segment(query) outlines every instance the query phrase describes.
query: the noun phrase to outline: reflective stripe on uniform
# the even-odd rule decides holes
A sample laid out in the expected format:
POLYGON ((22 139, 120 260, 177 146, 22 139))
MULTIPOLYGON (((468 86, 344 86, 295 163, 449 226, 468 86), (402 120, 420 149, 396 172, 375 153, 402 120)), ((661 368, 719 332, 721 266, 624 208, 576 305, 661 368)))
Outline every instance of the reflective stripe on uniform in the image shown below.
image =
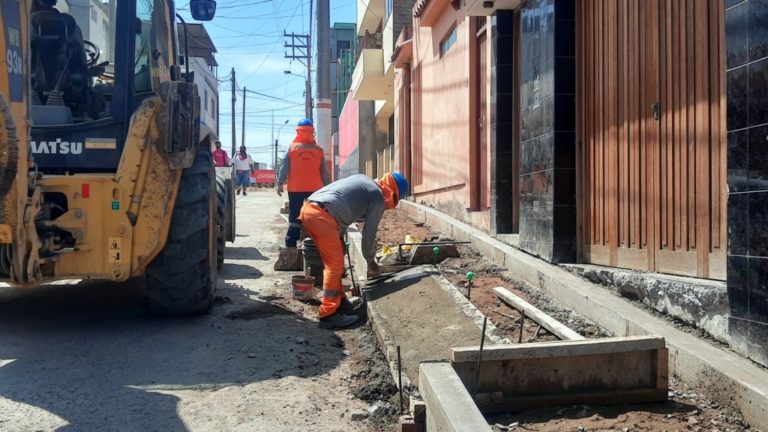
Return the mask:
POLYGON ((323 290, 323 293, 324 297, 337 297, 341 295, 341 294, 340 290, 323 290))

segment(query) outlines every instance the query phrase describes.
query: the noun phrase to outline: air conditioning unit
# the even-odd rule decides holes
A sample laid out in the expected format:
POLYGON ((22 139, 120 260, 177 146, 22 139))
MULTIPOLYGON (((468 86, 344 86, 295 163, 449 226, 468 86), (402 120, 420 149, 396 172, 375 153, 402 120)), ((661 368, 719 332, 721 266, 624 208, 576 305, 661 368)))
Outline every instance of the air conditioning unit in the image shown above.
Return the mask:
POLYGON ((463 0, 463 8, 469 16, 491 16, 499 10, 513 10, 517 8, 522 4, 523 0, 463 0))

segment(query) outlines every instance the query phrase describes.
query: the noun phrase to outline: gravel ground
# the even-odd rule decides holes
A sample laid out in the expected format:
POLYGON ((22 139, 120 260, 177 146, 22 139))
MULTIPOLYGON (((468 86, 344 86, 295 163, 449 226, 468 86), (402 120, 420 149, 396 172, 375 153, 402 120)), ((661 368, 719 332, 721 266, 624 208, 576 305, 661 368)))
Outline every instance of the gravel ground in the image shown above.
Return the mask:
POLYGON ((276 214, 282 202, 271 190, 238 197, 238 235, 235 244, 228 244, 227 259, 220 277, 216 304, 209 316, 175 319, 156 317, 148 312, 141 282, 118 284, 92 281, 19 290, 0 288, 0 430, 5 431, 361 431, 396 430, 395 396, 385 363, 367 325, 343 332, 320 330, 316 322, 317 308, 288 298, 289 273, 274 273, 272 267, 287 223, 276 214))

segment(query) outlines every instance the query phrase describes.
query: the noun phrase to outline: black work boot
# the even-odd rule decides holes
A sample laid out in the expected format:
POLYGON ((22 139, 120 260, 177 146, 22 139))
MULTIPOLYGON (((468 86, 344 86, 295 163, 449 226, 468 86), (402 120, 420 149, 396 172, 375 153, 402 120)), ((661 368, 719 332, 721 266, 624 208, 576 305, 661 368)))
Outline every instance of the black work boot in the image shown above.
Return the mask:
POLYGON ((349 327, 357 323, 359 319, 359 316, 353 315, 346 315, 341 312, 342 311, 338 311, 332 315, 328 317, 322 318, 319 321, 319 327, 325 329, 341 329, 349 327))
POLYGON ((352 314, 363 304, 362 298, 358 297, 352 297, 349 299, 345 297, 341 300, 341 302, 338 310, 345 314, 352 314))

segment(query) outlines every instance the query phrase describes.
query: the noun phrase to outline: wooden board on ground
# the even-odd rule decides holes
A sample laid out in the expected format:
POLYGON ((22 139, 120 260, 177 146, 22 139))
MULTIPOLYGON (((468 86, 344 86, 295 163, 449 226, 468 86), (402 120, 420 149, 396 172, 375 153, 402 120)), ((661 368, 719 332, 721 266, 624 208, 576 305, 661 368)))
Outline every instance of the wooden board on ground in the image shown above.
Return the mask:
POLYGON ((584 337, 532 305, 503 287, 497 287, 492 290, 501 300, 513 307, 522 313, 527 317, 532 319, 543 327, 562 340, 584 340, 584 337))
POLYGON ((521 344, 517 345, 490 346, 484 349, 477 386, 475 380, 479 347, 453 348, 452 353, 452 365, 465 386, 471 390, 477 388, 475 400, 484 414, 560 405, 629 403, 663 401, 667 399, 668 383, 668 354, 662 337, 636 336, 591 340, 521 344))

